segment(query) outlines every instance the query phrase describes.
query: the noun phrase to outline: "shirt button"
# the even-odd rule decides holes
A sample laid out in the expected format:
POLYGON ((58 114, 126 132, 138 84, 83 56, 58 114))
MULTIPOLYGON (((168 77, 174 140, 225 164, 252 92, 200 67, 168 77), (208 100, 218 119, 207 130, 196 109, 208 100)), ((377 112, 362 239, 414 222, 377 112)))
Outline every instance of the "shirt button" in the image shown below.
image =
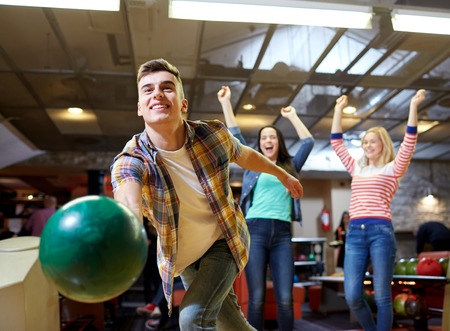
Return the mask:
POLYGON ((365 225, 363 223, 361 226, 361 229, 365 229, 365 225))

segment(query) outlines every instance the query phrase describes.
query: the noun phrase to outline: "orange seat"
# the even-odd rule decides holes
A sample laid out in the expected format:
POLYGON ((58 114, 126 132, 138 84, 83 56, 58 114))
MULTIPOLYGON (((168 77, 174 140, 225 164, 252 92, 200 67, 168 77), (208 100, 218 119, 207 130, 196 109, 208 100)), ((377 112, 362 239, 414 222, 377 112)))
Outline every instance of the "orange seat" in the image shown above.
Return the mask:
MULTIPOLYGON (((245 273, 243 273, 235 279, 233 288, 238 299, 238 303, 241 307, 243 313, 247 318, 248 312, 248 289, 246 280, 245 273)), ((275 295, 272 281, 268 281, 266 287, 265 311, 264 312, 265 320, 277 320, 277 309, 275 295)), ((304 287, 300 284, 295 283, 293 289, 293 302, 294 318, 299 320, 302 316, 302 305, 305 299, 305 291, 304 287)))
POLYGON ((173 292, 173 294, 172 303, 173 307, 179 307, 181 304, 183 298, 186 292, 184 289, 178 289, 173 292))
POLYGON ((320 285, 314 285, 309 287, 308 286, 309 302, 309 306, 312 311, 319 311, 320 307, 322 286, 320 285))
MULTIPOLYGON (((268 281, 266 285, 265 311, 265 320, 277 320, 277 309, 275 295, 272 281, 268 281)), ((293 301, 294 319, 300 319, 302 316, 302 304, 305 299, 305 289, 301 284, 295 283, 293 287, 293 301)))
POLYGON ((248 291, 247 284, 244 271, 241 274, 237 276, 233 285, 233 289, 237 297, 238 304, 239 304, 244 315, 246 318, 248 315, 248 291))

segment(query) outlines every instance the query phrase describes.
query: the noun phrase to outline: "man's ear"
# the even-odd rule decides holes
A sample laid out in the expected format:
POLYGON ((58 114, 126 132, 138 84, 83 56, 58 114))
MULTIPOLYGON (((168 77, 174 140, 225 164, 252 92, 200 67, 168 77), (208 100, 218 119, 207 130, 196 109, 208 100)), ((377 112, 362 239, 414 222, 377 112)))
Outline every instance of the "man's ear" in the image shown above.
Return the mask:
POLYGON ((141 108, 138 100, 137 105, 137 114, 138 116, 142 116, 141 108))
POLYGON ((187 99, 183 99, 182 101, 182 105, 181 112, 183 113, 187 113, 188 109, 188 103, 187 99))

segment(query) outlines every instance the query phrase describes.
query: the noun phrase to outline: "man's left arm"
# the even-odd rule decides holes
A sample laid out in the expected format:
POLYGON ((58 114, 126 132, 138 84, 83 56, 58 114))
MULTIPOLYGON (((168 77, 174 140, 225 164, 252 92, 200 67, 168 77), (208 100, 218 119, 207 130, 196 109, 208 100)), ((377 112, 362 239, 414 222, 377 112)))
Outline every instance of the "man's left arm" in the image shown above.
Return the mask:
POLYGON ((119 202, 123 204, 133 211, 140 221, 143 223, 142 204, 142 184, 135 182, 125 182, 114 191, 114 199, 119 202))
POLYGON ((275 176, 286 188, 293 198, 299 198, 303 197, 303 188, 298 179, 288 173, 283 169, 271 161, 266 157, 253 149, 247 146, 241 145, 241 152, 239 158, 235 160, 238 165, 245 169, 257 172, 262 172, 270 174, 275 176))

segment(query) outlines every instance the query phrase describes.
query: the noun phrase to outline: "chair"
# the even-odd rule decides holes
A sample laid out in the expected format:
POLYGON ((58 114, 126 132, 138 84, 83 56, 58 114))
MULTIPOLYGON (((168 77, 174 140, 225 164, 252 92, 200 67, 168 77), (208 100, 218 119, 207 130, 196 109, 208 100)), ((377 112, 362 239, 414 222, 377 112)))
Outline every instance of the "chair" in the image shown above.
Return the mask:
MULTIPOLYGON (((248 290, 246 278, 243 271, 240 276, 237 277, 234 283, 233 288, 238 300, 238 303, 241 307, 243 313, 246 318, 248 314, 248 290)), ((275 295, 272 281, 267 281, 266 288, 266 296, 265 309, 264 314, 265 320, 277 320, 277 309, 275 295)), ((302 318, 302 305, 305 300, 305 291, 304 287, 300 284, 295 283, 293 289, 293 301, 294 319, 298 319, 302 318)))

